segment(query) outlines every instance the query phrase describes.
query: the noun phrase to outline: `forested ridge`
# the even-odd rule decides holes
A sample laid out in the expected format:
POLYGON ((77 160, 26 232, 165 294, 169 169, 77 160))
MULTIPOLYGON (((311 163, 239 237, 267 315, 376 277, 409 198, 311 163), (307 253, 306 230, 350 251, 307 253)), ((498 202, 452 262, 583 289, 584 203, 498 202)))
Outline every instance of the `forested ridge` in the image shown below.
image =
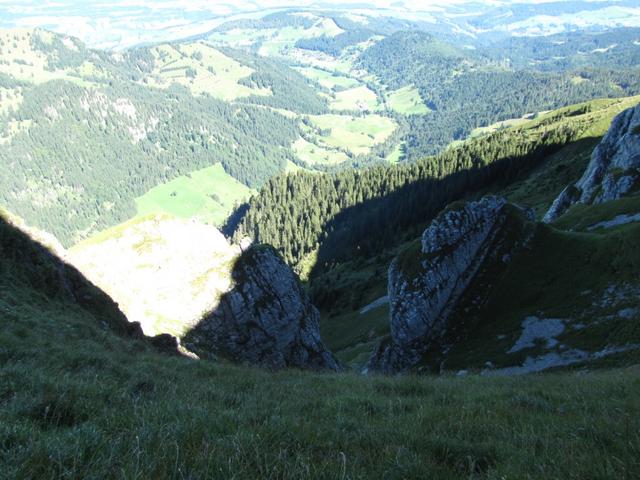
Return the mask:
POLYGON ((530 124, 497 132, 468 142, 437 155, 409 164, 343 171, 330 175, 320 175, 301 172, 272 179, 241 209, 242 219, 230 227, 237 237, 248 235, 257 241, 271 244, 278 249, 289 263, 297 266, 309 253, 318 252, 318 265, 359 255, 369 257, 404 238, 415 234, 446 205, 473 191, 484 188, 496 182, 509 182, 531 169, 557 149, 580 138, 601 115, 602 104, 586 103, 543 116, 530 124))
POLYGON ((159 184, 219 162, 227 173, 250 187, 256 188, 286 168, 287 163, 296 159, 289 146, 300 134, 298 122, 263 106, 294 109, 306 113, 320 113, 326 110, 326 101, 316 95, 308 80, 278 62, 228 50, 227 54, 256 69, 255 73, 240 81, 249 86, 271 88, 268 97, 251 96, 232 103, 214 98, 206 93, 197 96, 186 86, 174 83, 166 88, 151 88, 143 82, 153 72, 155 57, 148 48, 138 48, 117 56, 87 49, 77 40, 72 49, 54 34, 45 41, 36 33, 30 39, 32 51, 46 56, 45 70, 57 74, 65 72, 58 80, 30 83, 2 74, 0 80, 6 99, 15 101, 15 105, 0 113, 0 134, 3 138, 0 161, 12 174, 0 176, 0 202, 30 223, 53 233, 67 246, 86 235, 129 219, 136 213, 134 199, 159 184), (91 61, 91 71, 81 76, 75 72, 87 61, 91 61))
MULTIPOLYGON (((417 88, 424 103, 432 110, 429 114, 410 117, 411 126, 407 141, 407 159, 413 160, 438 152, 452 141, 466 138, 474 128, 536 112, 557 108, 596 98, 640 94, 640 64, 636 53, 627 57, 630 61, 624 68, 613 70, 613 65, 605 65, 606 68, 592 68, 582 64, 576 70, 571 63, 562 71, 538 71, 535 65, 529 65, 527 70, 508 68, 509 53, 518 54, 516 39, 512 49, 497 50, 503 55, 498 57, 493 49, 477 52, 464 50, 439 40, 429 33, 417 31, 395 33, 367 49, 360 55, 358 65, 373 74, 392 89, 412 84, 417 88)), ((534 45, 544 40, 532 39, 534 45)))
POLYGON ((358 28, 349 30, 335 36, 331 37, 325 35, 311 38, 298 40, 295 45, 296 48, 319 51, 336 57, 340 56, 346 48, 357 44, 366 41, 374 35, 373 31, 363 28, 358 28))
POLYGON ((135 212, 133 199, 154 186, 182 174, 220 162, 228 173, 251 186, 257 186, 284 169, 287 160, 293 158, 287 146, 299 135, 294 121, 265 109, 248 106, 236 106, 207 97, 196 99, 183 88, 173 87, 165 92, 132 86, 87 90, 67 82, 49 82, 32 88, 16 115, 17 121, 30 121, 29 130, 19 132, 0 152, 2 165, 9 165, 13 174, 0 177, 0 193, 3 203, 34 224, 44 227, 66 243, 72 241, 79 230, 105 228, 131 217, 135 212), (121 112, 128 107, 136 110, 135 119, 121 112), (90 104, 98 105, 98 114, 82 107, 90 104))
POLYGON ((538 37, 513 37, 495 42, 482 48, 482 54, 497 61, 507 60, 510 66, 518 70, 532 68, 542 71, 564 71, 572 69, 597 68, 602 68, 607 70, 618 69, 624 70, 640 64, 640 50, 636 42, 640 39, 640 28, 619 28, 601 32, 579 32, 563 33, 538 37))
POLYGON ((273 95, 261 96, 254 95, 247 98, 239 98, 238 102, 269 106, 275 108, 280 108, 303 114, 319 114, 328 112, 327 100, 321 97, 309 86, 310 81, 287 65, 282 60, 256 56, 236 49, 222 49, 225 54, 254 69, 253 73, 249 76, 240 80, 240 84, 257 88, 269 88, 273 95))

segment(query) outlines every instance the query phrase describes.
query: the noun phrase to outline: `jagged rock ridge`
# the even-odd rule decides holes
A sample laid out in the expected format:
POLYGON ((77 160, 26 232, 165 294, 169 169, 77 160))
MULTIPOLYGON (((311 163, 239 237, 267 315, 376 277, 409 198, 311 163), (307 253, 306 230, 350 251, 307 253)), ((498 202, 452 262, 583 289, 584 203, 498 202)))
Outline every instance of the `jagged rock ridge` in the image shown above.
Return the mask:
POLYGON ((544 222, 552 222, 563 214, 575 203, 592 204, 598 204, 617 199, 637 189, 640 185, 640 104, 624 111, 615 117, 607 133, 601 142, 593 151, 590 162, 581 179, 576 183, 565 188, 553 203, 544 218, 544 222))
POLYGON ((243 252, 233 268, 233 286, 222 298, 217 308, 203 319, 199 326, 186 337, 185 342, 193 342, 196 349, 201 348, 230 359, 273 368, 293 367, 317 369, 339 370, 338 363, 322 342, 319 331, 319 313, 312 304, 292 270, 272 248, 267 246, 254 246, 243 252))
MULTIPOLYGON (((429 228, 423 233, 418 252, 411 252, 401 255, 392 262, 388 275, 388 290, 390 301, 390 317, 391 339, 374 351, 366 370, 386 373, 395 373, 405 371, 418 363, 426 351, 446 333, 448 319, 484 262, 490 259, 506 263, 524 239, 519 238, 514 239, 509 235, 514 229, 509 219, 515 207, 508 205, 504 199, 493 197, 486 197, 479 201, 467 203, 463 207, 446 211, 433 221, 429 228)), ((532 212, 517 211, 532 221, 532 212)))

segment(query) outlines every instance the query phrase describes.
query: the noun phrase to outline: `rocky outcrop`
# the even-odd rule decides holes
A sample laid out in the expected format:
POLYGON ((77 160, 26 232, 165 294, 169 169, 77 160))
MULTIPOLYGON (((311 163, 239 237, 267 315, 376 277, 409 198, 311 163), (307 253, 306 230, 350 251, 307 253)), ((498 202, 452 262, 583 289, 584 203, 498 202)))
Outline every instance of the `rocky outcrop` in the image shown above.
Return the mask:
POLYGON ((599 145, 594 149, 589 165, 580 180, 576 184, 566 187, 554 202, 544 217, 544 222, 552 222, 567 211, 574 203, 595 204, 602 203, 620 198, 636 189, 640 186, 640 105, 626 110, 615 117, 609 130, 599 145))
POLYGON ((232 272, 233 286, 222 298, 217 308, 205 317, 200 324, 184 341, 194 343, 197 349, 205 349, 229 359, 272 368, 294 367, 316 369, 339 370, 339 364, 322 342, 319 331, 319 313, 312 304, 292 270, 270 246, 253 246, 243 253, 236 262, 232 272))
POLYGON ((449 210, 440 215, 423 234, 421 241, 400 255, 391 264, 388 275, 388 291, 390 302, 390 316, 391 338, 379 346, 370 359, 367 370, 388 373, 402 372, 417 364, 429 348, 438 342, 446 332, 448 319, 462 296, 486 261, 507 262, 523 239, 520 233, 522 222, 513 221, 517 217, 533 220, 533 213, 521 211, 500 198, 486 197, 479 201, 468 203, 459 208, 449 210))

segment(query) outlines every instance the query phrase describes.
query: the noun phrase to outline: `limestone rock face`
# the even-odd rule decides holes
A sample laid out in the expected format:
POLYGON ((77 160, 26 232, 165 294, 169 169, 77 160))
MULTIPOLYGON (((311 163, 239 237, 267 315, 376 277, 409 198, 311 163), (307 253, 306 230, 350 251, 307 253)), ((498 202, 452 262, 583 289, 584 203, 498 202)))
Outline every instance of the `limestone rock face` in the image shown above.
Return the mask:
POLYGON ((272 368, 294 367, 316 369, 339 370, 339 364, 322 342, 319 331, 319 313, 312 304, 292 270, 271 247, 253 246, 240 256, 233 269, 233 288, 223 295, 217 308, 206 316, 194 332, 196 343, 207 344, 216 354, 235 360, 272 368))
POLYGON ((640 105, 624 111, 615 117, 609 130, 599 145, 594 149, 589 165, 580 180, 576 184, 566 187, 552 205, 544 218, 544 222, 552 222, 564 213, 575 203, 597 204, 620 198, 640 186, 640 105))
MULTIPOLYGON (((388 373, 402 372, 414 366, 428 349, 442 337, 446 330, 448 318, 478 271, 489 256, 507 262, 515 244, 505 241, 508 226, 509 208, 517 208, 507 204, 503 198, 486 197, 479 201, 468 203, 461 208, 445 212, 435 219, 423 234, 418 252, 403 253, 391 263, 388 274, 388 291, 390 302, 390 316, 391 340, 380 345, 370 359, 367 370, 388 373)), ((525 212, 526 218, 533 219, 533 212, 525 212)))

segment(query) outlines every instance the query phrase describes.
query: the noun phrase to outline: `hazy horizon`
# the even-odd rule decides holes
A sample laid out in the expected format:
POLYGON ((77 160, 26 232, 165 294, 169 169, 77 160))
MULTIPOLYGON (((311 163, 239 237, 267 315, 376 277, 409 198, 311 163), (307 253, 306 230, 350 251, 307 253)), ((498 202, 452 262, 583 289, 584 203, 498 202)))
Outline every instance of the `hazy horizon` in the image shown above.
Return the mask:
MULTIPOLYGON (((429 0, 417 2, 406 0, 321 0, 248 0, 213 2, 202 0, 183 2, 172 0, 151 1, 147 0, 95 0, 86 2, 73 0, 37 1, 0 0, 0 28, 43 28, 67 35, 76 36, 93 48, 120 49, 144 43, 175 40, 204 33, 231 19, 256 18, 281 9, 300 8, 310 10, 335 9, 371 15, 388 15, 415 21, 434 24, 449 19, 472 18, 479 16, 493 8, 509 8, 516 5, 535 5, 541 12, 532 12, 530 22, 536 25, 554 22, 554 29, 542 28, 540 34, 552 33, 565 25, 570 25, 574 28, 587 28, 591 26, 640 26, 640 2, 635 0, 597 0, 574 2, 567 0, 502 0, 482 1, 460 0, 429 0), (564 13, 558 17, 550 16, 546 7, 559 4, 564 13), (595 10, 599 10, 597 15, 588 15, 595 10), (577 14, 578 20, 571 19, 577 14)), ((513 14, 506 11, 503 15, 513 14)))

